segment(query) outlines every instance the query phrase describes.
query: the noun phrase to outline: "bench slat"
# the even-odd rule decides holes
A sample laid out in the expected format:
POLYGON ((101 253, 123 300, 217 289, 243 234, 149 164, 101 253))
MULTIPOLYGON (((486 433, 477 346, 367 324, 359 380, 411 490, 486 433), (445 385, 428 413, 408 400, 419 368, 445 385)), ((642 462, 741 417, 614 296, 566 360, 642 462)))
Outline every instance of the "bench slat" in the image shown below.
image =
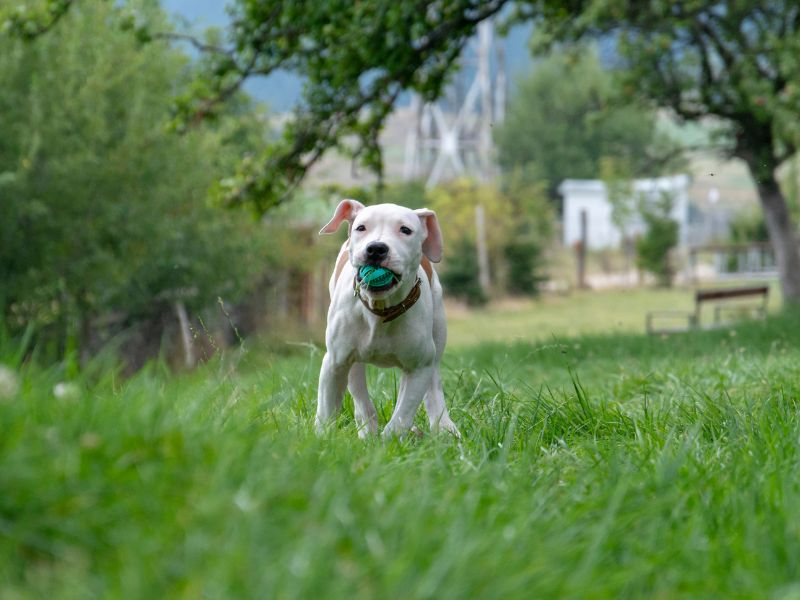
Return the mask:
POLYGON ((768 295, 769 286, 759 286, 755 287, 745 287, 707 290, 697 290, 695 298, 696 302, 700 302, 712 300, 751 296, 758 295, 768 295))

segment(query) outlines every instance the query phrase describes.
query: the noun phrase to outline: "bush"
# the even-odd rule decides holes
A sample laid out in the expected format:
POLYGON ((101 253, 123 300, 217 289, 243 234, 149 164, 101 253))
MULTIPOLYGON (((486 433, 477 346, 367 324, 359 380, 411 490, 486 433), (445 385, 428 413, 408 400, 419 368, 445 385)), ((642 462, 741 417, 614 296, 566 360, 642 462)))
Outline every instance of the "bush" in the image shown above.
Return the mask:
MULTIPOLYGON (((604 67, 596 50, 573 48, 567 51, 557 51, 537 62, 530 73, 518 81, 509 103, 505 121, 494 130, 498 151, 498 162, 506 173, 522 167, 546 184, 546 190, 552 201, 557 199, 557 186, 566 178, 596 178, 602 174, 601 159, 613 155, 629 168, 633 176, 652 174, 652 156, 671 155, 677 145, 657 128, 657 113, 651 108, 632 101, 627 93, 618 84, 614 74, 604 67)), ((679 162, 675 159, 663 168, 679 162)))
MULTIPOLYGON (((168 132, 170 102, 186 77, 188 58, 162 43, 139 44, 132 33, 106 26, 116 3, 82 2, 80 11, 71 11, 51 33, 28 43, 0 35, 0 129, 0 315, 13 334, 34 326, 40 340, 60 353, 75 347, 85 350, 99 329, 129 328, 142 323, 156 323, 154 335, 161 336, 163 316, 173 314, 175 302, 182 302, 188 311, 195 313, 216 302, 218 295, 229 299, 239 294, 261 262, 257 226, 247 215, 210 207, 208 190, 236 157, 237 161, 264 132, 243 98, 239 115, 227 114, 214 124, 179 135, 168 132)), ((162 18, 152 6, 153 20, 162 18)))
POLYGON ((507 291, 512 294, 535 296, 539 294, 539 285, 547 279, 538 272, 543 261, 541 246, 531 234, 528 227, 523 226, 512 236, 504 248, 504 254, 508 270, 507 279, 507 291))
POLYGON ((678 243, 678 224, 670 216, 672 201, 668 195, 663 195, 658 201, 651 203, 642 203, 641 213, 647 228, 645 234, 636 241, 637 258, 637 266, 655 275, 659 285, 667 287, 671 285, 674 272, 670 259, 670 252, 678 243))
POLYGON ((503 256, 506 268, 506 291, 512 294, 538 296, 540 284, 548 279, 542 272, 545 265, 544 247, 551 238, 555 219, 554 210, 546 195, 543 182, 530 179, 530 175, 518 168, 505 175, 502 180, 502 194, 506 201, 507 209, 515 218, 508 226, 509 237, 503 247, 503 256))
POLYGON ((471 306, 482 306, 489 300, 480 285, 476 246, 474 242, 464 235, 451 245, 445 267, 440 275, 445 292, 453 296, 464 300, 471 306))
POLYGON ((731 234, 731 242, 743 244, 757 242, 769 242, 769 235, 763 215, 763 211, 758 211, 753 211, 740 213, 730 222, 731 234))

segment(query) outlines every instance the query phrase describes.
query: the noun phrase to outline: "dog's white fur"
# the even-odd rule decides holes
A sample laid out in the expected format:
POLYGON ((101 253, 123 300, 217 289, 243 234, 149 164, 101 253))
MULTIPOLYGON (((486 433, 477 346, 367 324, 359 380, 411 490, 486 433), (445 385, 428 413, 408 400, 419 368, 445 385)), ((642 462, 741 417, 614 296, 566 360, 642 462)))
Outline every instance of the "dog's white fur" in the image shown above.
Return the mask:
POLYGON ((331 297, 326 333, 327 350, 320 371, 316 425, 320 432, 339 410, 346 386, 354 399, 354 411, 361 438, 378 431, 376 410, 369 397, 366 383, 365 363, 402 369, 403 375, 394 412, 383 432, 384 436, 401 435, 409 429, 423 397, 432 432, 443 430, 459 435, 445 405, 439 367, 446 341, 446 327, 441 285, 434 270, 430 280, 420 265, 424 253, 431 262, 440 262, 442 251, 442 238, 435 212, 427 209, 413 210, 393 204, 383 204, 366 207, 356 200, 342 200, 332 218, 319 234, 334 233, 345 220, 349 223, 350 235, 339 254, 338 265, 343 253, 348 253, 348 260, 338 277, 335 269, 329 285, 331 297), (400 275, 400 283, 389 290, 377 293, 362 287, 360 294, 374 308, 395 306, 405 299, 419 278, 421 282, 420 298, 405 314, 387 323, 367 309, 354 294, 353 281, 358 268, 366 263, 366 247, 371 242, 384 242, 390 250, 380 265, 400 275))

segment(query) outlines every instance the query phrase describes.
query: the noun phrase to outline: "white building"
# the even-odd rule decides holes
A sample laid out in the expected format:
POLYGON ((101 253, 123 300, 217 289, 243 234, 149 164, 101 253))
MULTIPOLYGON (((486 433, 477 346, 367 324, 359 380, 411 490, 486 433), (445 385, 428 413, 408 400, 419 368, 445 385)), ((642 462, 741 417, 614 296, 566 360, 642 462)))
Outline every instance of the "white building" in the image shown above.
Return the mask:
MULTIPOLYGON (((572 245, 581 239, 581 212, 586 210, 588 247, 592 249, 613 248, 621 246, 622 234, 612 219, 612 205, 608 198, 607 184, 599 180, 579 180, 567 179, 557 188, 563 199, 563 240, 565 245, 572 245)), ((679 246, 687 245, 689 238, 689 220, 690 210, 688 191, 690 180, 689 175, 682 174, 666 177, 633 180, 630 185, 631 193, 629 204, 635 208, 639 202, 654 202, 667 193, 672 201, 671 217, 679 224, 679 246)), ((626 225, 628 236, 635 236, 644 232, 645 226, 637 210, 633 210, 634 216, 626 225)))

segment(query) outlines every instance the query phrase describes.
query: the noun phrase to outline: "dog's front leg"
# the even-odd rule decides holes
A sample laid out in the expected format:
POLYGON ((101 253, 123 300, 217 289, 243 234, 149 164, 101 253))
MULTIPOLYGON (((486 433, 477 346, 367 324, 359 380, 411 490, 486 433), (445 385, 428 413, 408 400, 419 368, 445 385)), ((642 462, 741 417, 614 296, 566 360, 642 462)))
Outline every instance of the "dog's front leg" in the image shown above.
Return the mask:
POLYGON ((350 367, 350 363, 335 359, 331 353, 327 352, 323 358, 318 387, 318 400, 315 426, 318 433, 322 433, 326 424, 335 416, 341 406, 350 367))
POLYGON ((427 392, 424 399, 426 409, 429 418, 431 433, 437 433, 442 430, 448 432, 460 439, 460 433, 450 417, 446 406, 438 364, 434 370, 431 387, 427 392))
POLYGON ((431 387, 434 369, 433 365, 428 365, 409 372, 405 372, 401 384, 394 412, 390 420, 387 424, 382 434, 385 438, 394 435, 401 436, 413 425, 413 420, 425 393, 431 387))
POLYGON ((364 363, 355 362, 350 369, 348 379, 348 388, 353 398, 354 404, 354 415, 358 428, 358 433, 359 437, 364 438, 371 434, 377 434, 378 430, 378 421, 376 409, 370 399, 366 381, 366 372, 364 363))

